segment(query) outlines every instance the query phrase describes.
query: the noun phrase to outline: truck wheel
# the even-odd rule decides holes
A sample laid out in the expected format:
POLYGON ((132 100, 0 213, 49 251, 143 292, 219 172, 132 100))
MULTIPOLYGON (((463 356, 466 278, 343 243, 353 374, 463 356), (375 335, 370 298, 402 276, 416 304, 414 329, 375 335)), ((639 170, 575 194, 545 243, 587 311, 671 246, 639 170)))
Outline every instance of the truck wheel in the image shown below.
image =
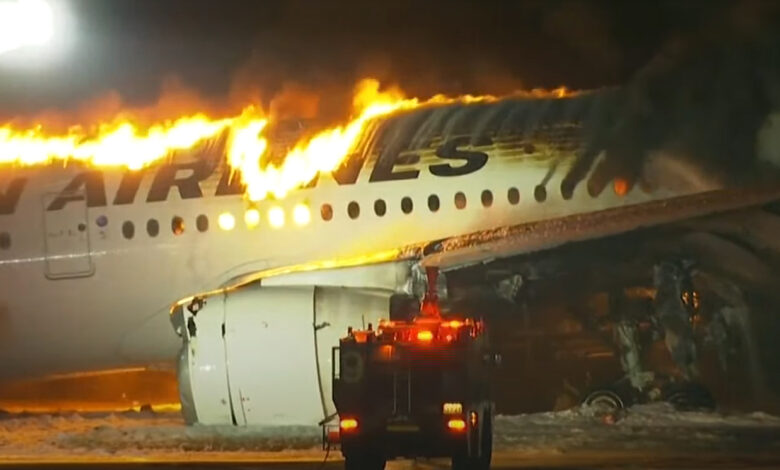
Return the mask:
POLYGON ((384 457, 376 454, 366 453, 353 453, 345 455, 345 470, 384 470, 386 465, 386 461, 384 457))
POLYGON ((491 465, 492 455, 493 433, 492 418, 489 412, 484 417, 483 431, 480 442, 480 456, 469 456, 464 454, 452 456, 452 470, 489 470, 491 465))

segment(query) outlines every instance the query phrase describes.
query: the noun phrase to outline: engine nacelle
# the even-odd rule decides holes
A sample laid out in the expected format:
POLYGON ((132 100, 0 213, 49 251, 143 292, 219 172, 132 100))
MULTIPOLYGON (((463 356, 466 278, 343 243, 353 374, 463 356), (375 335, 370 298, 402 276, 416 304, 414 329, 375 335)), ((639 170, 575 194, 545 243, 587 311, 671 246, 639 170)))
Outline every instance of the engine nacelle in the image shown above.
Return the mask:
POLYGON ((189 424, 222 425, 313 425, 336 412, 331 397, 331 349, 346 332, 348 326, 364 327, 387 315, 392 292, 351 288, 304 286, 262 286, 257 284, 207 297, 190 304, 177 306, 172 315, 172 322, 183 343, 179 358, 178 377, 183 416, 189 424))

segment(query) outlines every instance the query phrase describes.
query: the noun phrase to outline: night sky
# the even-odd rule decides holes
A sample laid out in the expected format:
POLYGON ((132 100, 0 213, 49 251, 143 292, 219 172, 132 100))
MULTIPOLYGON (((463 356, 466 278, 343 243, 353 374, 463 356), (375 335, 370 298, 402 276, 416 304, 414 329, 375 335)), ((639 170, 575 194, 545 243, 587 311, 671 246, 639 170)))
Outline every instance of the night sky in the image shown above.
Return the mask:
POLYGON ((268 99, 289 84, 317 90, 333 90, 334 100, 345 99, 357 79, 368 75, 400 84, 409 94, 423 96, 434 93, 505 93, 518 88, 566 86, 577 89, 601 87, 624 83, 665 47, 703 31, 766 28, 775 20, 778 2, 677 1, 615 2, 555 1, 383 1, 379 2, 331 1, 99 0, 51 0, 67 29, 58 39, 56 47, 34 60, 17 51, 0 58, 0 117, 6 119, 51 108, 68 110, 112 90, 120 94, 125 103, 144 105, 157 101, 164 83, 175 82, 213 100, 259 96, 268 99))

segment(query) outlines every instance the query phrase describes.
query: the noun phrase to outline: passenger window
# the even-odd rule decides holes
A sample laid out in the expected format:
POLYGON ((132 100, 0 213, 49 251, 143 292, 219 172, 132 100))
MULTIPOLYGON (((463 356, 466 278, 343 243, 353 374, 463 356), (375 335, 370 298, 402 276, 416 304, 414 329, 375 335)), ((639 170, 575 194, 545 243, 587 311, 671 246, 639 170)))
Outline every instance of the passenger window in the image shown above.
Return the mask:
POLYGON ((321 216, 324 221, 329 221, 332 219, 333 215, 333 210, 331 205, 329 204, 323 204, 321 207, 321 216))
POLYGON ((155 219, 149 219, 147 223, 147 232, 150 237, 156 237, 159 233, 159 224, 157 220, 155 219))
POLYGON ((439 210, 440 206, 440 201, 437 195, 430 195, 428 198, 428 206, 430 211, 432 212, 436 212, 439 210))
POLYGON ((541 185, 537 185, 535 188, 534 193, 534 197, 537 202, 543 202, 546 200, 547 196, 547 192, 545 186, 541 185))
POLYGON ((462 192, 458 192, 455 194, 454 201, 455 205, 457 209, 463 209, 465 208, 467 204, 467 200, 465 194, 462 192))
POLYGON ((129 240, 133 238, 134 236, 135 231, 134 224, 130 221, 125 221, 122 226, 122 232, 124 237, 129 240))
POLYGON ((360 212, 360 208, 358 203, 354 201, 353 201, 348 204, 348 214, 351 219, 355 219, 359 217, 360 212))
POLYGON ((96 219, 96 223, 98 227, 103 228, 107 226, 108 222, 108 219, 106 215, 101 215, 96 219))
MULTIPOLYGON (((244 221, 246 226, 251 229, 257 227, 260 223, 261 218, 260 213, 256 208, 251 208, 246 210, 244 214, 244 221)), ((231 213, 225 212, 219 216, 218 223, 223 230, 225 229, 223 226, 226 222, 228 225, 235 225, 235 217, 234 219, 231 213), (234 221, 230 224, 230 220, 223 221, 223 216, 230 216, 228 217, 234 221)))
POLYGON ((385 201, 381 199, 377 199, 374 203, 374 210, 376 215, 380 217, 384 216, 386 213, 386 205, 385 201))
POLYGON ((171 228, 174 235, 181 235, 184 231, 185 228, 183 219, 178 216, 172 217, 171 228))
POLYGON ((0 232, 0 249, 7 250, 10 248, 11 244, 11 239, 10 234, 6 232, 2 232, 1 234, 0 232))
POLYGON ((493 195, 491 191, 489 190, 484 190, 481 194, 481 201, 483 206, 487 208, 492 206, 493 202, 493 195))
POLYGON ((268 210, 268 215, 267 215, 269 223, 273 228, 280 228, 284 226, 286 217, 285 212, 283 208, 279 206, 275 206, 268 210))
POLYGON ((517 188, 513 187, 508 190, 507 195, 508 202, 512 205, 515 205, 519 203, 520 197, 519 191, 517 188))
POLYGON ((411 198, 409 197, 404 197, 401 201, 401 207, 402 211, 404 214, 408 214, 412 212, 413 208, 413 202, 411 198))
POLYGON ((208 230, 209 226, 209 220, 207 216, 202 214, 196 218, 196 227, 199 232, 205 232, 208 230))

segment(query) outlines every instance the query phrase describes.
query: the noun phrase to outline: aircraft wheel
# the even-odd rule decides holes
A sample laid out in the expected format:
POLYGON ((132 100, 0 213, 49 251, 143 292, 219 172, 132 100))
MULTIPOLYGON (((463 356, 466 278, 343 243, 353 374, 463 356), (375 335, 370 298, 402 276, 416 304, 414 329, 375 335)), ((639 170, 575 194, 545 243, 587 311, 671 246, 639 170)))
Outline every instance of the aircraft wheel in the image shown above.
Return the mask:
POLYGON ((626 408, 626 404, 619 394, 612 390, 606 389, 596 390, 587 395, 582 404, 588 406, 608 411, 614 411, 626 408))
POLYGON ((669 384, 663 391, 663 400, 671 404, 677 411, 684 411, 703 410, 712 411, 716 407, 714 398, 707 388, 701 385, 694 383, 680 383, 676 384, 669 384))

